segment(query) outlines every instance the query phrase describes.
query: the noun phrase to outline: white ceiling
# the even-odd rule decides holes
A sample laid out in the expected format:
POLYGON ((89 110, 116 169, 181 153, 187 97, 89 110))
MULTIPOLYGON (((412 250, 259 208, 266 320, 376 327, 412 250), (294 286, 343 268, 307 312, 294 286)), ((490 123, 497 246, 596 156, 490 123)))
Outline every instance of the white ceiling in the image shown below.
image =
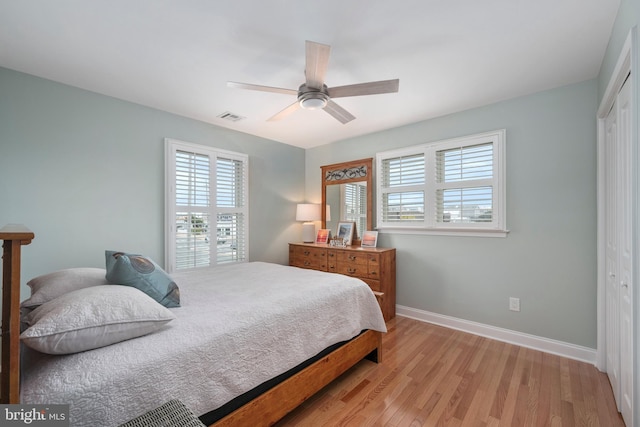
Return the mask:
POLYGON ((390 128, 589 79, 597 77, 620 0, 235 0, 227 2, 207 0, 0 0, 0 66, 9 68, 235 130, 306 148, 390 128), (345 126, 323 111, 299 110, 279 122, 267 122, 268 118, 296 100, 293 96, 227 88, 227 80, 295 89, 304 81, 305 39, 333 46, 325 83, 330 87, 372 81, 400 78, 399 93, 336 99, 337 103, 357 117, 345 126), (247 118, 233 123, 216 117, 227 110, 247 118))

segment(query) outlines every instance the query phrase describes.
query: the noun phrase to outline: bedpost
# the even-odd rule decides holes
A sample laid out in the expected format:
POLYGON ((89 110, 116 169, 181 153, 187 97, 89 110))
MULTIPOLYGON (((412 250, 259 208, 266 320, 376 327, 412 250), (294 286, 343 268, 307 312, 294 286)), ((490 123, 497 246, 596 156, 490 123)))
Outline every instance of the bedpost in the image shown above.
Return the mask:
POLYGON ((0 404, 18 404, 20 399, 19 389, 20 375, 20 294, 21 246, 30 244, 35 234, 22 225, 10 224, 0 229, 0 239, 3 243, 2 304, 2 319, 0 392, 0 404))

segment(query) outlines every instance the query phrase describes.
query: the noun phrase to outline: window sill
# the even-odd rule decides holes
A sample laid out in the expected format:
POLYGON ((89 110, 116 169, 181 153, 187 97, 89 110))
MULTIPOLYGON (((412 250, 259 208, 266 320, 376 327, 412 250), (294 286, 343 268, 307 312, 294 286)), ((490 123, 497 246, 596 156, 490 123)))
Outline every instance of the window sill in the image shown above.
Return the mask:
POLYGON ((429 229, 421 228, 387 227, 377 228, 377 230, 383 234, 400 234, 423 235, 451 236, 468 237, 480 237, 503 238, 507 237, 509 230, 493 229, 481 229, 459 228, 431 228, 429 229))

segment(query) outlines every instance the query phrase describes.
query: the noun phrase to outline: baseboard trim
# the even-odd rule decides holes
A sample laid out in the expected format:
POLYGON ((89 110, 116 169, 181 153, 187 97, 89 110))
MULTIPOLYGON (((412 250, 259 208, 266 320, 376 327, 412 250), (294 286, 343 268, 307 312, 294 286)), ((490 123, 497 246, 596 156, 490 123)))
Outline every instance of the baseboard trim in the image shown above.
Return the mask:
POLYGON ((549 353, 596 365, 596 350, 564 342, 488 325, 444 315, 417 309, 400 305, 396 305, 396 312, 397 315, 462 331, 508 343, 549 353))

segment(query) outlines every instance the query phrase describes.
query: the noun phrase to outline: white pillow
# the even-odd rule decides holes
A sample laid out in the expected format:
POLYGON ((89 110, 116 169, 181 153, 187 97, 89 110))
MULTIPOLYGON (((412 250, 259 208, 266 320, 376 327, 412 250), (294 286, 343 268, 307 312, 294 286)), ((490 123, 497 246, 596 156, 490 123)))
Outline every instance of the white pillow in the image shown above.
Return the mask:
POLYGON ((53 272, 39 276, 30 280, 27 284, 31 289, 31 297, 21 303, 21 308, 33 308, 45 303, 71 291, 88 287, 108 284, 106 277, 106 269, 100 268, 72 268, 53 272))
POLYGON ((24 320, 30 326, 19 336, 24 344, 40 352, 51 354, 67 354, 94 349, 144 335, 156 331, 175 318, 173 313, 136 288, 118 285, 104 285, 91 287, 69 292, 40 306, 27 315, 24 320))

